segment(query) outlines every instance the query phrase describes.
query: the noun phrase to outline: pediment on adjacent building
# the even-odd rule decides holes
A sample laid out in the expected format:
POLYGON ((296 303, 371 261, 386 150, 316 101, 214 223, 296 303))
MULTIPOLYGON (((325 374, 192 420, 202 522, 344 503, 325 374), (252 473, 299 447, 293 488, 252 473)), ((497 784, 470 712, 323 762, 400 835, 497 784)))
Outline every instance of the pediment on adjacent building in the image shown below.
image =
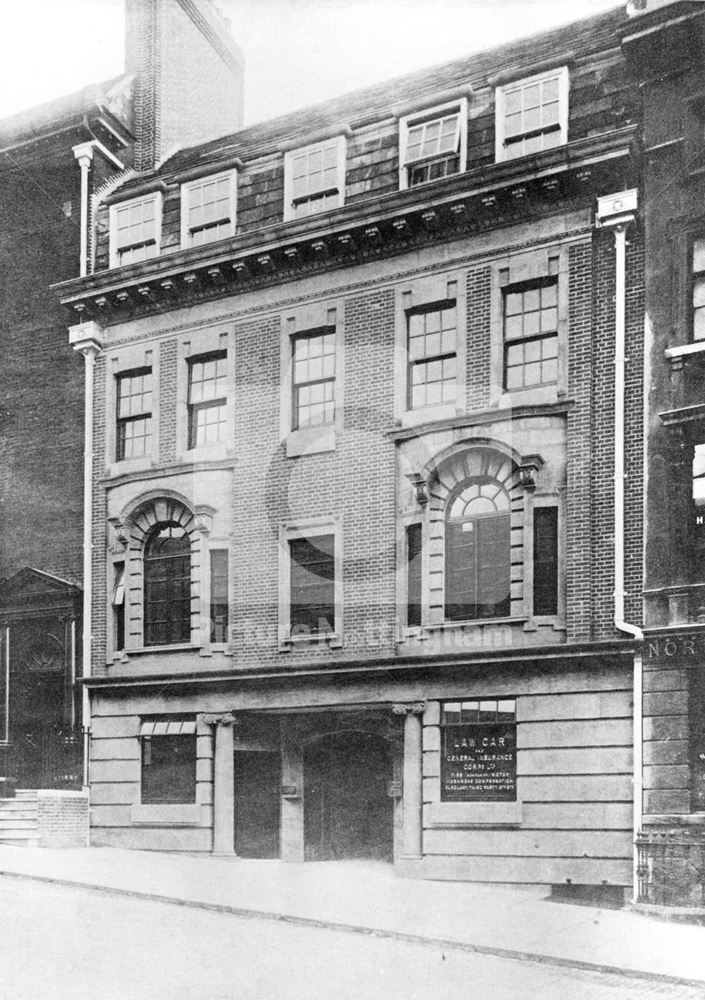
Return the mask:
POLYGON ((82 591, 77 585, 48 573, 29 567, 25 567, 0 583, 0 613, 16 615, 24 612, 33 613, 43 610, 64 608, 70 610, 79 605, 82 591))

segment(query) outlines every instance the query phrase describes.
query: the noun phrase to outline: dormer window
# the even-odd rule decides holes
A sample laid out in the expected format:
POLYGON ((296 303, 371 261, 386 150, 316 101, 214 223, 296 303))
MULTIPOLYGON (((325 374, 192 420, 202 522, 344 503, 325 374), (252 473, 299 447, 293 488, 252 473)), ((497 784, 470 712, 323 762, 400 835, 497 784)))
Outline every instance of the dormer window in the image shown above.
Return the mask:
POLYGON ((466 163, 467 110, 467 99, 457 101, 400 119, 400 189, 404 189, 465 171, 466 163))
POLYGON ((285 194, 284 219, 288 220, 305 217, 342 206, 344 202, 346 146, 344 135, 334 139, 285 153, 285 194))
POLYGON ((230 237, 235 234, 236 180, 235 170, 230 172, 204 178, 182 185, 181 196, 182 247, 196 246, 230 237))
POLYGON ((569 79, 567 66, 498 87, 496 93, 496 158, 497 162, 535 153, 567 143, 568 129, 568 99, 569 79))
POLYGON ((161 227, 161 195, 156 192, 147 196, 110 206, 110 262, 112 268, 139 262, 158 256, 161 227))

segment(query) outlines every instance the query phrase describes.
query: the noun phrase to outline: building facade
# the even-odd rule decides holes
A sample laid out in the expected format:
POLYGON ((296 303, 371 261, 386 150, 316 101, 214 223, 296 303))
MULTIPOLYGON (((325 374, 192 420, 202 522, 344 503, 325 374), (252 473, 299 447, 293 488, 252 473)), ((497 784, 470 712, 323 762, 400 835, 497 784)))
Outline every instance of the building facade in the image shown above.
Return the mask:
POLYGON ((129 0, 126 7, 126 73, 0 121, 0 334, 4 375, 0 408, 0 501, 4 524, 0 539, 0 789, 82 786, 81 694, 75 690, 82 659, 83 513, 84 483, 82 449, 84 417, 83 362, 65 341, 65 317, 50 286, 91 270, 94 248, 87 228, 91 205, 119 176, 152 167, 174 144, 199 141, 242 124, 242 58, 225 25, 206 0, 129 0), (207 98, 209 114, 202 113, 207 98))
POLYGON ((71 341, 86 354, 92 434, 92 620, 90 781, 93 844, 302 860, 366 856, 391 859, 402 873, 419 877, 549 885, 606 886, 618 896, 633 880, 633 790, 635 640, 641 626, 644 247, 636 219, 641 93, 618 43, 629 22, 621 9, 531 39, 416 74, 176 153, 158 167, 128 177, 95 206, 95 270, 58 290, 72 318, 71 341))
POLYGON ((652 14, 648 6, 631 24, 622 46, 632 75, 640 84, 644 102, 643 143, 643 221, 646 251, 645 367, 647 476, 645 480, 644 679, 644 824, 641 837, 640 894, 645 903, 702 907, 705 903, 703 872, 705 849, 705 645, 705 565, 703 561, 703 478, 705 471, 703 368, 703 254, 705 247, 703 128, 705 109, 705 11, 700 3, 673 3, 652 14))

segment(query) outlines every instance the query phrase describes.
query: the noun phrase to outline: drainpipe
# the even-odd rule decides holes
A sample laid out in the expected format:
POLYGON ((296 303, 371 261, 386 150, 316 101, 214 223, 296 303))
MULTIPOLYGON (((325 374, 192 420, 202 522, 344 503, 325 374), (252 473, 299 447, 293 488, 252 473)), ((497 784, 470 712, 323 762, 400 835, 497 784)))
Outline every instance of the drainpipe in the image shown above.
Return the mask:
POLYGON ((72 148, 73 154, 79 165, 81 174, 80 215, 80 247, 79 276, 84 277, 88 274, 89 266, 88 242, 89 224, 89 172, 93 159, 95 150, 99 152, 104 158, 120 171, 124 170, 124 164, 118 159, 97 139, 78 144, 72 148))
POLYGON ((644 637, 641 627, 625 621, 624 542, 625 445, 624 415, 626 358, 625 353, 626 271, 626 228, 634 220, 637 207, 637 191, 633 189, 598 199, 597 226, 613 229, 615 241, 615 321, 614 444, 614 624, 617 629, 631 636, 636 642, 633 665, 633 900, 638 901, 638 855, 636 841, 641 828, 643 799, 643 665, 641 644, 644 637))
POLYGON ((81 173, 80 230, 80 249, 79 272, 80 277, 85 277, 88 272, 88 210, 89 206, 88 181, 89 170, 93 157, 93 142, 86 142, 73 147, 73 153, 79 165, 81 173))
POLYGON ((83 785, 86 790, 89 785, 89 749, 91 713, 90 693, 84 682, 91 676, 92 655, 92 557, 93 551, 92 534, 93 530, 92 507, 94 369, 96 357, 104 345, 103 329, 94 321, 88 321, 69 328, 69 342, 74 349, 83 355, 85 364, 84 443, 84 485, 83 508, 84 519, 83 542, 83 621, 82 644, 82 670, 84 681, 82 688, 83 764, 83 785))

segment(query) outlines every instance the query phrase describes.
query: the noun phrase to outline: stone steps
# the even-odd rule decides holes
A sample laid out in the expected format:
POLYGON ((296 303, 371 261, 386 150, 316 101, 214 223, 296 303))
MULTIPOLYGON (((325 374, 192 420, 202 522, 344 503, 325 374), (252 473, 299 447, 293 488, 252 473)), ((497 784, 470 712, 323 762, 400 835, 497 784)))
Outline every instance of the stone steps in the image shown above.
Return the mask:
POLYGON ((0 844, 7 846, 37 846, 39 842, 38 819, 38 806, 36 790, 17 790, 14 798, 0 799, 0 844))

